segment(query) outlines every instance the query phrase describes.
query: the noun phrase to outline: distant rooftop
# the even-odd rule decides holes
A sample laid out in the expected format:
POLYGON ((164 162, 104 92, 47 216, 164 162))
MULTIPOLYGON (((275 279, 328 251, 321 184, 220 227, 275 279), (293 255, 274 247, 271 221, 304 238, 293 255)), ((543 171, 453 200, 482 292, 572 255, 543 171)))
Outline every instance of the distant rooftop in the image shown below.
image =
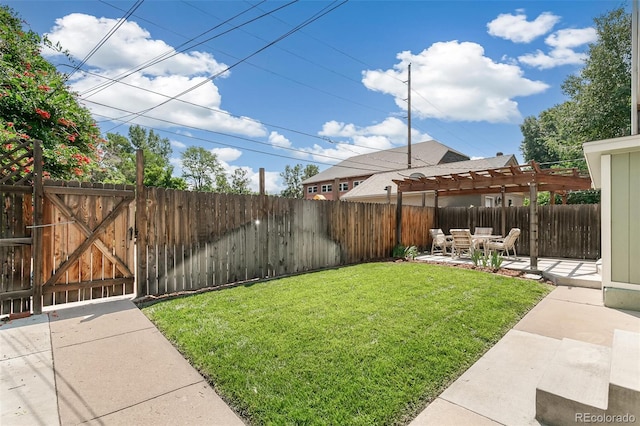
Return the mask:
POLYGON ((517 161, 514 155, 501 155, 494 157, 449 163, 423 167, 419 167, 375 174, 342 196, 341 199, 355 201, 359 198, 382 197, 386 197, 387 193, 385 187, 390 185, 392 194, 397 193, 397 186, 392 180, 403 180, 410 177, 413 174, 421 174, 426 177, 433 176, 439 176, 454 173, 463 173, 471 171, 477 171, 498 168, 510 165, 517 165, 517 161))
MULTIPOLYGON (((377 173, 395 170, 402 170, 407 168, 407 145, 391 149, 353 156, 302 182, 303 184, 307 184, 332 180, 339 178, 366 176, 377 173)), ((469 156, 433 140, 412 144, 411 151, 412 168, 416 168, 458 161, 469 160, 469 156)))

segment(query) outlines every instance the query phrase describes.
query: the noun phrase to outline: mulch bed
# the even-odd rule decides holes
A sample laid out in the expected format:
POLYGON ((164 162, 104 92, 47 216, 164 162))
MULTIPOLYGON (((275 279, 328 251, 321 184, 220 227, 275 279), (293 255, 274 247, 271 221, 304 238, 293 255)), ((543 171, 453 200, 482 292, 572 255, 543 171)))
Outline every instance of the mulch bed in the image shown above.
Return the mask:
MULTIPOLYGON (((451 267, 481 271, 485 272, 498 274, 500 275, 518 278, 523 278, 529 272, 525 271, 505 268, 500 268, 496 270, 488 267, 476 266, 472 264, 464 263, 458 263, 444 262, 425 260, 412 260, 416 262, 446 266, 451 267)), ((539 278, 541 282, 546 282, 552 284, 551 282, 543 278, 539 278)), ((404 261, 403 259, 398 261, 404 261)))

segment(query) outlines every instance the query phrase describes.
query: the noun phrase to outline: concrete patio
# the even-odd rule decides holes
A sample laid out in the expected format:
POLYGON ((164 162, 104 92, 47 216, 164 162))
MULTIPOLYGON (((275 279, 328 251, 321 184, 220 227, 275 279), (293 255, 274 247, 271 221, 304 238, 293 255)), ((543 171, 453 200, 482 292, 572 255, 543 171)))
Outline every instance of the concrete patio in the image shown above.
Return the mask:
MULTIPOLYGON (((503 258, 502 268, 517 270, 539 274, 556 285, 566 285, 578 287, 596 288, 601 289, 601 277, 597 269, 597 263, 593 260, 576 259, 554 258, 538 258, 538 266, 536 271, 532 271, 530 264, 530 258, 526 256, 519 256, 515 258, 503 258)), ((472 260, 467 257, 455 258, 449 255, 435 254, 423 254, 416 257, 416 260, 431 262, 450 264, 473 264, 472 260)))

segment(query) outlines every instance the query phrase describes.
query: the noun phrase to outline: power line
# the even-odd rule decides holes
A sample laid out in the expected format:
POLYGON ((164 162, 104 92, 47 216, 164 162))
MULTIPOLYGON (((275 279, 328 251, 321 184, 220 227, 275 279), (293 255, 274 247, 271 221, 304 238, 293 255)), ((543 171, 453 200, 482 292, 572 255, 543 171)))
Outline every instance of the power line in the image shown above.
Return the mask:
MULTIPOLYGON (((337 95, 322 89, 317 88, 296 80, 251 63, 247 61, 244 62, 261 70, 283 78, 292 82, 328 95, 366 108, 385 113, 388 112, 378 108, 374 108, 370 105, 360 103, 348 98, 337 95)), ((302 59, 312 64, 320 67, 353 82, 357 81, 343 74, 323 66, 305 58, 287 49, 279 48, 282 50, 292 55, 302 59)), ((314 37, 310 36, 303 31, 300 32, 316 40, 349 58, 368 67, 373 68, 373 66, 350 55, 345 52, 330 45, 314 37)), ((252 120, 259 123, 301 134, 304 134, 308 136, 317 137, 317 136, 306 134, 305 133, 272 124, 262 123, 257 120, 252 120)), ((201 8, 195 6, 188 2, 184 1, 182 2, 198 11, 218 19, 220 18, 201 8)), ((141 90, 145 90, 155 94, 169 98, 168 96, 136 86, 130 85, 121 81, 118 82, 141 90)), ((287 22, 268 12, 261 16, 269 15, 272 18, 289 25, 287 22)), ((247 31, 243 30, 243 32, 265 42, 266 40, 247 31)), ((326 142, 334 144, 339 143, 329 138, 319 138, 326 142)), ((164 28, 154 22, 138 17, 137 18, 142 19, 160 28, 164 28)), ((372 150, 374 149, 364 145, 359 145, 355 143, 349 145, 357 146, 372 150)), ((412 128, 423 133, 428 133, 416 126, 412 125, 412 128)), ((202 107, 220 113, 229 114, 225 112, 201 106, 202 107)), ((116 80, 111 79, 111 83, 103 83, 109 86, 114 85, 116 80)), ((225 52, 221 52, 235 59, 240 59, 235 56, 225 52)), ((465 141, 456 135, 449 131, 452 135, 463 142, 465 141)), ((92 74, 108 80, 110 78, 97 74, 92 74)), ((394 76, 388 76, 403 83, 403 81, 394 76)), ((102 0, 100 1, 112 7, 116 8, 116 7, 102 0)), ((218 27, 225 23, 227 23, 232 19, 229 19, 215 27, 218 27)), ((425 163, 429 163, 420 158, 411 156, 425 163)), ((118 80, 132 74, 133 72, 119 78, 116 77, 118 80)), ((173 32, 176 34, 186 39, 186 36, 173 32)), ((232 29, 240 28, 243 25, 238 25, 232 29)), ((205 43, 208 39, 198 44, 199 45, 205 43)), ((179 45, 183 46, 189 42, 179 45)), ((146 68, 142 66, 139 70, 146 68)), ((262 3, 257 3, 256 7, 262 3)), ((422 95, 416 92, 420 96, 424 98, 422 95)), ((189 39, 193 40, 198 37, 189 39)), ((184 52, 186 48, 181 51, 184 52)), ((192 105, 197 105, 195 104, 189 103, 192 105)), ((261 10, 258 6, 258 10, 261 10)), ((352 151, 357 154, 359 153, 352 151)))
MULTIPOLYGON (((358 147, 367 149, 372 152, 382 152, 386 150, 374 148, 368 146, 354 143, 351 144, 337 141, 325 136, 320 136, 282 126, 277 125, 261 121, 253 118, 238 116, 225 111, 197 104, 181 99, 174 99, 177 101, 192 106, 204 109, 216 113, 227 115, 236 119, 250 121, 262 125, 294 133, 316 139, 336 145, 338 145, 358 155, 364 154, 361 152, 352 151, 349 147, 358 147)), ((125 124, 131 121, 127 118, 135 119, 137 113, 108 105, 87 99, 84 100, 87 102, 127 113, 125 115, 111 119, 106 116, 102 116, 111 121, 119 121, 125 124)), ((153 94, 167 98, 171 97, 155 91, 141 87, 132 85, 123 81, 119 81, 118 83, 153 94)), ((87 71, 82 71, 87 74, 97 76, 105 79, 109 79, 109 77, 87 71)), ((430 165, 429 162, 412 154, 412 158, 421 161, 425 164, 430 165)), ((166 120, 160 120, 179 126, 184 126, 180 123, 170 122, 166 120)), ((392 161, 385 159, 383 161, 399 164, 404 164, 404 163, 392 161)), ((196 128, 198 130, 210 131, 216 133, 215 131, 206 129, 196 128)), ((145 117, 156 120, 156 118, 144 115, 138 117, 145 117)), ((118 127, 117 125, 108 131, 109 132, 118 127)), ((301 150, 300 152, 309 153, 301 150)), ((375 156, 370 158, 377 159, 375 156)))
MULTIPOLYGON (((385 112, 379 109, 373 108, 369 105, 360 104, 349 99, 336 95, 324 90, 315 88, 304 83, 293 80, 289 78, 250 63, 249 63, 245 57, 243 60, 239 60, 238 63, 245 62, 251 65, 263 70, 282 77, 288 80, 307 87, 317 90, 321 92, 356 104, 362 106, 373 109, 378 111, 385 112)), ((303 132, 284 127, 285 126, 279 126, 272 124, 262 123, 257 120, 251 120, 259 123, 264 124, 276 128, 285 130, 296 133, 305 135, 307 136, 321 139, 326 142, 334 144, 341 144, 341 146, 346 147, 353 145, 354 146, 359 146, 365 148, 369 150, 376 150, 365 145, 359 145, 355 143, 351 144, 346 144, 335 141, 327 137, 320 137, 303 132)), ((289 50, 280 48, 282 50, 288 53, 304 60, 315 65, 319 66, 324 69, 330 71, 351 81, 355 82, 355 80, 348 77, 336 71, 334 71, 326 67, 319 65, 313 61, 307 59, 289 50)), ((345 56, 353 60, 363 64, 367 66, 372 67, 372 66, 358 59, 353 56, 333 47, 326 43, 322 43, 327 46, 339 52, 345 56)), ((211 30, 203 33, 196 37, 193 37, 186 42, 181 44, 178 48, 188 45, 188 43, 207 33, 211 31, 211 30)), ((222 25, 229 22, 236 17, 246 12, 248 9, 227 20, 213 28, 218 28, 222 25)), ((181 50, 182 53, 188 49, 204 43, 220 35, 218 35, 194 45, 181 50)), ((412 90, 413 91, 426 101, 428 102, 437 109, 438 108, 434 105, 420 93, 416 91, 412 90)), ((209 110, 230 115, 233 116, 233 115, 224 111, 217 110, 201 106, 200 107, 209 109, 209 110)), ((202 9, 196 7, 192 5, 187 2, 183 2, 186 4, 199 10, 212 16, 212 15, 202 9)), ((456 135, 452 132, 447 130, 450 134, 461 141, 466 143, 463 139, 456 135)), ((162 28, 162 27, 151 21, 145 19, 145 21, 162 28)), ((425 163, 429 163, 416 156, 411 156, 425 163)), ((286 22, 275 16, 270 16, 274 19, 284 22, 286 22)), ((245 24, 241 24, 232 28, 231 31, 240 27, 245 24)), ((160 94, 162 96, 169 98, 163 104, 171 100, 173 98, 160 94)), ((147 66, 160 62, 160 60, 155 60, 147 66)), ((104 3, 112 7, 116 8, 116 7, 102 0, 100 0, 104 3)), ((145 90, 150 91, 148 92, 159 94, 159 93, 151 91, 141 88, 137 87, 138 89, 145 90)), ((416 130, 423 132, 425 132, 417 127, 411 126, 416 130)), ((109 84, 110 85, 115 84, 113 78, 109 84)), ((263 2, 261 2, 251 7, 257 7, 263 2)), ((178 99, 174 96, 173 99, 178 100, 182 102, 186 102, 178 99)), ((240 117, 234 116, 234 117, 238 118, 247 119, 246 117, 240 117)), ((260 16, 264 16, 273 12, 273 11, 262 15, 260 16)), ((259 39, 265 40, 257 36, 253 36, 259 39)), ((177 52, 170 56, 173 56, 181 52, 177 52)), ((310 37, 307 33, 301 32, 304 34, 310 37)), ((140 67, 140 69, 144 69, 146 67, 140 67)), ((126 75, 131 75, 134 71, 126 75)), ((188 102, 190 104, 195 106, 195 104, 188 102)), ((355 154, 360 154, 354 151, 353 151, 355 154)), ((400 81, 397 77, 391 77, 395 78, 400 81)), ((243 32, 251 34, 246 31, 243 32)), ((321 40, 315 39, 321 42, 321 40)), ((222 34, 229 32, 227 31, 222 34)), ((101 76, 103 78, 107 77, 101 76)), ((212 77, 215 78, 216 76, 212 77)))
MULTIPOLYGON (((144 116, 145 118, 165 123, 195 130, 207 132, 266 146, 273 147, 270 143, 222 132, 205 129, 174 122, 166 119, 148 116, 144 116)), ((177 135, 183 137, 215 143, 220 145, 249 151, 267 155, 271 155, 285 158, 302 160, 302 159, 254 149, 206 139, 171 131, 155 129, 155 130, 177 135)), ((381 171, 387 171, 398 170, 398 168, 388 167, 348 159, 352 163, 368 166, 367 168, 362 167, 342 166, 361 170, 371 171, 372 168, 378 168, 382 167, 387 170, 378 170, 381 171)), ((342 161, 343 159, 323 154, 314 153, 290 147, 278 147, 278 148, 289 151, 302 153, 306 155, 311 155, 317 157, 323 157, 331 160, 342 161)), ((127 113, 131 112, 120 108, 114 107, 89 100, 87 102, 119 111, 127 113)), ((109 117, 101 114, 95 114, 113 121, 120 121, 128 123, 127 121, 113 117, 109 117)), ((339 165, 332 163, 324 163, 305 160, 303 161, 326 165, 339 165)), ((150 128, 149 126, 143 126, 150 128)))
MULTIPOLYGON (((303 22, 293 29, 287 32, 266 45, 247 56, 234 64, 229 66, 224 70, 219 72, 197 84, 166 100, 157 105, 136 113, 136 116, 140 116, 168 103, 173 100, 178 98, 200 87, 242 63, 248 59, 260 53, 279 42, 293 34, 300 29, 314 22, 334 10, 350 1, 348 0, 344 0, 337 5, 332 7, 330 5, 322 9, 323 11, 317 13, 303 22)), ((336 4, 335 0, 332 4, 336 4)), ((133 118, 129 120, 130 122, 133 118)))
MULTIPOLYGON (((243 11, 239 13, 219 24, 181 44, 175 49, 171 49, 142 64, 139 65, 115 77, 116 81, 127 77, 135 73, 143 70, 187 51, 221 36, 229 33, 239 28, 285 8, 299 1, 300 0, 294 0, 286 4, 261 15, 244 22, 205 40, 199 42, 195 44, 189 45, 193 41, 229 22, 247 12, 257 5, 243 11)), ((101 85, 99 85, 82 93, 81 95, 90 94, 90 96, 116 83, 114 82, 101 85)), ((260 4, 267 0, 262 0, 260 4)))

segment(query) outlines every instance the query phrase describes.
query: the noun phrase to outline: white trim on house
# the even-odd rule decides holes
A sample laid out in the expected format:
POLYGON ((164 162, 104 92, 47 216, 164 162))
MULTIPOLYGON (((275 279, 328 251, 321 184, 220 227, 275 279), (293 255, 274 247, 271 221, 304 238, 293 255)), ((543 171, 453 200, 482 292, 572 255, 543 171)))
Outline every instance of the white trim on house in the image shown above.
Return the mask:
POLYGON ((603 140, 585 143, 583 146, 584 153, 592 180, 594 188, 602 188, 602 168, 600 158, 602 155, 636 151, 640 151, 640 135, 633 135, 624 137, 603 140))
MULTIPOLYGON (((632 283, 633 277, 627 282, 613 281, 614 272, 613 267, 614 245, 613 224, 618 212, 613 210, 620 207, 614 205, 614 196, 620 188, 614 188, 614 179, 616 172, 613 165, 614 159, 627 154, 636 156, 640 149, 640 134, 624 137, 584 143, 583 149, 594 187, 601 189, 601 238, 603 299, 605 306, 625 309, 640 310, 640 284, 632 283)), ((637 187, 630 174, 627 190, 637 187)), ((631 191, 628 195, 637 203, 638 192, 631 191)), ((630 238, 638 238, 637 232, 630 238)), ((631 227, 625 231, 632 233, 631 227)), ((635 259, 629 259, 632 263, 635 259)))
MULTIPOLYGON (((600 158, 600 165, 599 169, 601 179, 597 179, 601 186, 601 247, 602 269, 602 290, 611 286, 611 278, 612 274, 611 263, 612 258, 611 223, 611 155, 602 155, 600 158)), ((595 182, 595 177, 592 173, 592 181, 595 182)))

